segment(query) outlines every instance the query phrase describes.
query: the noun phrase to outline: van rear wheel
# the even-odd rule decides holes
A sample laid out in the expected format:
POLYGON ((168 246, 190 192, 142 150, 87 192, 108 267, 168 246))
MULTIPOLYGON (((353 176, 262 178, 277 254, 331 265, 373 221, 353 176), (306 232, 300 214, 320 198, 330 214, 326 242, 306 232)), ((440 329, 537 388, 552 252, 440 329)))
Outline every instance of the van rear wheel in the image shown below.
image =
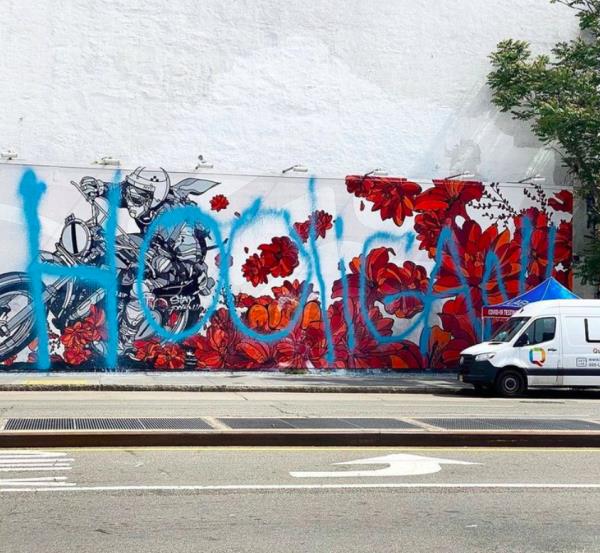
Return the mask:
POLYGON ((504 397, 516 397, 522 395, 526 388, 526 383, 523 376, 518 370, 508 369, 509 370, 502 371, 495 381, 495 389, 498 394, 504 397))

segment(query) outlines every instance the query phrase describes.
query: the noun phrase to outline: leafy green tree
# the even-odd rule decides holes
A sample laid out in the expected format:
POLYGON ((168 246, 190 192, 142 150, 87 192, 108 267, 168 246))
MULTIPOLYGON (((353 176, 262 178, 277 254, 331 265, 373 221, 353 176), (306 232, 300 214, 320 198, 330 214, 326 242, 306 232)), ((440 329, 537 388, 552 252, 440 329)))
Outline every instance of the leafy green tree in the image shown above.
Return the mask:
POLYGON ((515 119, 528 121, 533 131, 542 142, 554 148, 561 156, 564 164, 574 177, 576 189, 587 202, 591 233, 587 238, 584 254, 577 266, 577 272, 584 283, 600 285, 600 0, 549 0, 572 8, 579 19, 580 36, 573 40, 556 44, 549 55, 532 56, 528 42, 509 39, 499 43, 495 52, 490 55, 494 70, 488 75, 488 83, 491 88, 493 101, 503 112, 510 112, 515 119))

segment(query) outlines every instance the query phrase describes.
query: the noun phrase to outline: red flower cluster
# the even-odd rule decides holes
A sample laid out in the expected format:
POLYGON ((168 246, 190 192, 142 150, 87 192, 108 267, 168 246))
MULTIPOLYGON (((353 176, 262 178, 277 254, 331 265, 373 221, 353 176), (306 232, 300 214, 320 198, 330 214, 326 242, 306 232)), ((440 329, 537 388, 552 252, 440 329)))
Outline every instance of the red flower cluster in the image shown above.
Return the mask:
POLYGON ((64 360, 71 365, 79 365, 89 360, 93 354, 91 347, 93 343, 106 339, 105 318, 103 310, 96 306, 92 306, 89 314, 86 318, 71 325, 65 328, 60 338, 60 342, 64 345, 64 360))
POLYGON ((179 344, 166 343, 162 344, 158 338, 150 338, 152 339, 134 341, 133 346, 136 360, 152 365, 155 369, 164 370, 170 370, 183 369, 185 361, 185 351, 179 344))
POLYGON ((412 216, 415 206, 416 197, 422 190, 420 185, 403 178, 395 178, 360 176, 346 176, 346 187, 349 192, 360 198, 364 198, 372 203, 371 212, 379 211, 382 220, 392 219, 396 225, 401 226, 406 218, 412 216))
POLYGON ((243 276, 256 287, 261 283, 267 283, 269 275, 275 277, 285 277, 290 276, 299 264, 298 253, 298 249, 291 239, 286 236, 274 237, 269 244, 263 244, 259 246, 260 255, 254 254, 248 258, 242 267, 243 276))
MULTIPOLYGON (((365 287, 365 294, 367 305, 373 305, 376 301, 383 304, 386 312, 401 318, 411 318, 422 310, 422 303, 419 296, 427 290, 428 284, 428 278, 425 268, 410 261, 406 261, 400 266, 390 261, 390 253, 395 254, 393 248, 379 247, 368 252, 364 269, 365 287), (390 301, 391 297, 399 294, 403 295, 390 301)), ((361 266, 363 262, 363 256, 354 258, 349 264, 351 272, 347 277, 349 297, 355 301, 359 300, 361 266)), ((343 298, 342 280, 336 280, 333 285, 332 298, 343 298)))
POLYGON ((229 200, 222 194, 214 195, 210 201, 211 210, 218 212, 225 209, 229 206, 229 200))
POLYGON ((315 210, 308 219, 302 222, 298 222, 294 224, 294 228, 304 243, 308 241, 309 237, 311 224, 314 224, 315 228, 315 238, 321 237, 325 239, 327 231, 333 227, 333 219, 332 215, 322 210, 315 210))

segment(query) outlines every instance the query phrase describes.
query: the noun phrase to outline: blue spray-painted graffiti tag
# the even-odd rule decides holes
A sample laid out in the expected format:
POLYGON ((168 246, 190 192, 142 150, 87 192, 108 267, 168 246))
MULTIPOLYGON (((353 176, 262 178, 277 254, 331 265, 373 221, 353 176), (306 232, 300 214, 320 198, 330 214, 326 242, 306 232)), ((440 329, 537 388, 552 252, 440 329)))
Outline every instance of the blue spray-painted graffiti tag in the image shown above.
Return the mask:
MULTIPOLYGON (((345 190, 338 186, 335 193, 343 196, 345 209, 333 216, 318 207, 318 182, 312 177, 302 193, 308 206, 308 219, 294 223, 295 210, 266 207, 258 195, 233 218, 220 219, 196 203, 220 182, 189 177, 172 184, 168 173, 138 168, 124 178, 117 172, 110 183, 89 176, 72 183, 89 203, 93 216, 85 221, 69 215, 54 252, 40 251, 40 205, 47 188, 30 169, 22 177, 19 188, 27 230, 29 262, 26 271, 0 275, 0 360, 13 360, 29 347, 27 360, 43 370, 55 366, 238 369, 285 368, 383 368, 404 369, 453 368, 460 350, 481 338, 480 307, 505 300, 553 275, 567 283, 571 267, 569 191, 557 191, 551 201, 506 213, 498 210, 509 202, 496 202, 480 182, 434 181, 428 189, 404 179, 347 177, 345 190), (258 245, 258 253, 250 255, 250 234, 259 225, 262 238, 268 229, 283 228, 285 234, 258 245), (137 232, 128 232, 118 224, 118 210, 125 209, 137 232), (344 229, 361 226, 361 247, 356 251, 356 235, 349 241, 344 229), (486 226, 482 220, 496 209, 496 219, 486 226), (347 208, 348 193, 355 196, 352 210, 347 208), (333 266, 330 244, 339 252, 333 266), (249 256, 240 269, 240 251, 249 256), (377 219, 382 230, 371 230, 377 219)), ((209 202, 214 213, 226 208, 235 196, 216 195, 209 202)), ((490 189, 497 195, 503 193, 497 184, 490 189)))

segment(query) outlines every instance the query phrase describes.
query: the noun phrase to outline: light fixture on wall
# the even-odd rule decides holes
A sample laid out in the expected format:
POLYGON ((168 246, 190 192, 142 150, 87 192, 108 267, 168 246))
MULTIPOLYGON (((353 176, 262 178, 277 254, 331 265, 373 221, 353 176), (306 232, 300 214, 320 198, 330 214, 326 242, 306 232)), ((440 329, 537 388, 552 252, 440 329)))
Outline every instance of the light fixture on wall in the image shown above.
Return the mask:
POLYGON ((380 168, 376 168, 369 172, 364 175, 364 177, 373 176, 388 176, 388 172, 380 168))
POLYGON ((532 183, 540 182, 545 182, 546 179, 539 174, 534 175, 526 177, 518 181, 517 180, 517 184, 532 183))
POLYGON ((299 164, 297 164, 282 170, 281 174, 285 174, 289 172, 295 172, 304 173, 308 172, 308 168, 306 166, 299 164))
POLYGON ((8 161, 16 159, 18 157, 18 153, 12 150, 13 149, 8 149, 8 150, 0 152, 0 159, 5 160, 3 161, 8 161))
POLYGON ((215 166, 214 165, 206 160, 202 154, 199 154, 197 160, 198 158, 198 162, 195 167, 194 170, 199 171, 197 170, 204 169, 211 169, 215 166))
POLYGON ((114 158, 110 156, 102 156, 94 161, 93 164, 95 164, 105 166, 120 166, 120 160, 114 158))
POLYGON ((474 178, 475 175, 472 172, 466 171, 457 174, 445 177, 444 181, 445 180, 449 180, 457 178, 464 179, 474 178))

